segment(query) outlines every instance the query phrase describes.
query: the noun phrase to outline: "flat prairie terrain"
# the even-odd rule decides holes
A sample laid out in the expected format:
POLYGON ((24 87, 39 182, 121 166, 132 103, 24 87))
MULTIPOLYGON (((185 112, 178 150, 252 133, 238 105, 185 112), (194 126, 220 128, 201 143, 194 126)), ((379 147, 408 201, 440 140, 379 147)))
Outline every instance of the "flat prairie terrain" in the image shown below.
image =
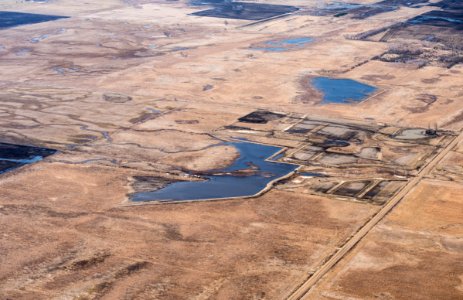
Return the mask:
MULTIPOLYGON (((133 0, 75 1, 65 0, 31 1, 2 0, 0 10, 0 299, 418 299, 463 299, 463 7, 456 1, 415 0, 411 1, 283 1, 133 0), (156 200, 155 193, 169 187, 225 179, 233 182, 220 198, 197 197, 190 201, 156 200), (227 191, 239 190, 248 178, 268 179, 268 185, 256 194, 240 197, 227 197, 227 191), (279 152, 265 157, 257 153, 241 153, 233 143, 275 146, 279 152), (258 162, 294 168, 279 178, 259 168, 258 162), (140 192, 153 195, 152 201, 136 201, 140 192), (334 86, 317 87, 314 80, 321 78, 334 86), (354 83, 361 98, 350 97, 354 83)), ((190 200, 193 190, 181 190, 190 200)))

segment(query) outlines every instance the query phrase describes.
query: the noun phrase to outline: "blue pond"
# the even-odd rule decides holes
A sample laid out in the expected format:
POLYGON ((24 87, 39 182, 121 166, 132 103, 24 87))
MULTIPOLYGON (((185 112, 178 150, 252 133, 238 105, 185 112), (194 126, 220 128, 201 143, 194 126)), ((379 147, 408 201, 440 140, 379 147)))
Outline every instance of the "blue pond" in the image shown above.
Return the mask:
POLYGON ((240 152, 240 157, 229 167, 214 171, 215 174, 205 176, 204 181, 200 181, 192 182, 188 181, 174 182, 163 188, 152 192, 143 192, 134 194, 131 199, 134 201, 158 201, 162 202, 177 201, 187 201, 250 196, 252 196, 263 190, 269 183, 290 173, 298 167, 290 164, 271 162, 266 160, 281 149, 277 147, 245 142, 231 142, 225 144, 234 146, 240 152), (236 174, 230 173, 238 170, 252 170, 252 172, 236 174))
POLYGON ((0 11, 0 29, 10 28, 15 26, 31 24, 52 21, 63 18, 68 18, 64 16, 34 14, 18 12, 0 11))
POLYGON ((295 37, 293 38, 282 39, 276 40, 272 40, 264 42, 252 48, 252 49, 273 52, 282 52, 292 50, 297 50, 302 48, 313 41, 313 38, 307 37, 295 37))
POLYGON ((312 79, 312 85, 323 94, 323 102, 321 102, 325 104, 332 103, 346 103, 359 102, 365 99, 370 95, 377 90, 377 88, 366 84, 361 83, 357 81, 349 79, 337 79, 326 77, 317 77, 312 79))
POLYGON ((1 174, 24 165, 33 163, 37 162, 50 155, 54 154, 56 150, 51 149, 28 146, 16 145, 12 144, 0 143, 0 174, 1 174))

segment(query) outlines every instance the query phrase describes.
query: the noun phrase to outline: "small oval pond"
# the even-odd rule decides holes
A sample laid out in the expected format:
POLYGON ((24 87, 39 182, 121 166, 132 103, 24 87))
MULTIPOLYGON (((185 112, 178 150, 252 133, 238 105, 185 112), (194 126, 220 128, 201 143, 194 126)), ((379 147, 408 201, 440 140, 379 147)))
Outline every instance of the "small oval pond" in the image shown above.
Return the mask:
POLYGON ((313 38, 309 37, 294 37, 292 38, 279 39, 271 40, 267 41, 253 45, 250 49, 272 52, 281 52, 293 50, 297 50, 301 49, 311 42, 313 42, 313 38))
POLYGON ((311 82, 314 87, 323 94, 323 104, 334 103, 342 103, 347 104, 355 102, 359 102, 364 100, 374 92, 378 89, 377 88, 351 79, 341 79, 325 77, 314 77, 311 82))

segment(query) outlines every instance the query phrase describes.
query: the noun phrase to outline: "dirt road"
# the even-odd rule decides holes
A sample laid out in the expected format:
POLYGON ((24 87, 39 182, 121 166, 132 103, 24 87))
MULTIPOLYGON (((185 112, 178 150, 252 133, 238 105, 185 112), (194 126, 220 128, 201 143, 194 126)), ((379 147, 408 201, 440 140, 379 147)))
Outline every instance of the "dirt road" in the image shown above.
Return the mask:
POLYGON ((417 176, 410 180, 399 193, 395 196, 373 217, 358 231, 328 260, 314 273, 295 290, 287 299, 292 300, 308 299, 307 294, 314 285, 327 273, 350 251, 358 244, 360 240, 368 234, 376 224, 377 224, 398 204, 425 176, 429 174, 444 157, 459 143, 463 140, 463 132, 462 132, 437 155, 419 172, 417 176))

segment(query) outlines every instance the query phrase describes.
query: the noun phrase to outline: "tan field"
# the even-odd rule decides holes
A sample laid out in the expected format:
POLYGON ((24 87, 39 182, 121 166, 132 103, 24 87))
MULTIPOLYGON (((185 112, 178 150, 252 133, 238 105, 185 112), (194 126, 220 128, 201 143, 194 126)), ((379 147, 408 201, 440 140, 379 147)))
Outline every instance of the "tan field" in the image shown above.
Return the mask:
POLYGON ((448 0, 257 1, 113 0, 79 2, 66 0, 32 1, 2 0, 0 10, 0 300, 33 299, 333 299, 463 299, 463 70, 462 5, 448 0), (41 21, 28 21, 38 15, 68 17, 41 21), (354 88, 361 89, 362 99, 351 93, 354 88), (205 188, 180 189, 196 185, 205 188))

